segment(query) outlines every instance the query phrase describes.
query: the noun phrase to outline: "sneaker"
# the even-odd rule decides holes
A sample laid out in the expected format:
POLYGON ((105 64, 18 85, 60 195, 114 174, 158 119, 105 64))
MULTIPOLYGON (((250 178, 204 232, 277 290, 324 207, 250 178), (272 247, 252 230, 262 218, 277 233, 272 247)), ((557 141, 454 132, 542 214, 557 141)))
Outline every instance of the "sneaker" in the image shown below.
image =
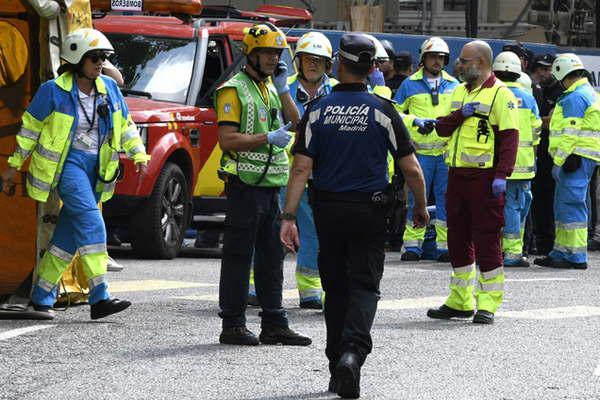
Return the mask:
POLYGON ((437 259, 437 262, 448 263, 450 262, 450 257, 448 252, 443 252, 445 253, 440 254, 437 259))
POLYGON ((122 311, 131 306, 131 302, 126 300, 112 299, 103 300, 90 306, 91 320, 99 319, 122 311))
POLYGON ((478 324, 493 324, 494 322, 494 313, 492 313, 488 311, 482 310, 478 310, 473 319, 473 323, 478 324))
POLYGON ((301 301, 298 306, 302 309, 322 310, 323 306, 321 301, 317 300, 313 300, 309 301, 301 301))
POLYGON ((303 336, 290 329, 289 327, 267 327, 262 329, 259 338, 261 343, 273 345, 278 344, 296 346, 307 346, 313 342, 309 337, 303 336))
POLYGON ((430 309, 426 312, 428 317, 434 319, 440 319, 463 318, 469 318, 473 316, 474 312, 473 310, 462 311, 460 310, 456 310, 445 305, 445 304, 436 309, 430 309))
POLYGON ((232 327, 230 328, 223 328, 223 329, 219 337, 219 341, 221 344, 236 345, 255 346, 259 344, 259 340, 254 333, 250 331, 245 327, 232 327))
POLYGON ((124 268, 123 266, 110 257, 108 257, 107 270, 107 271, 114 272, 119 272, 123 270, 124 268))
POLYGON ((530 263, 523 257, 520 259, 515 263, 508 264, 506 263, 503 264, 504 267, 521 267, 525 268, 530 267, 530 263))
POLYGON ((412 251, 405 251, 401 256, 401 260, 404 261, 419 261, 421 257, 416 253, 412 251))

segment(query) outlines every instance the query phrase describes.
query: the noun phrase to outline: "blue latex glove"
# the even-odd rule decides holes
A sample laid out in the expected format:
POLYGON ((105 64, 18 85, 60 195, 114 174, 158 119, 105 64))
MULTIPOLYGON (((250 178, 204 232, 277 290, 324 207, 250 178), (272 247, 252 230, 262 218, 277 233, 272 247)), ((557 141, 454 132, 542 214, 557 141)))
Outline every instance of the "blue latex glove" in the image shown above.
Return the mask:
POLYGON ((291 140, 291 136, 288 130, 293 123, 289 122, 285 125, 273 131, 267 132, 267 142, 281 148, 285 148, 291 140))
POLYGON ((494 196, 498 198, 499 197, 503 194, 506 193, 506 179, 499 178, 495 178, 493 181, 492 186, 492 192, 494 196))
POLYGON ((369 73, 369 80, 371 84, 371 86, 375 87, 376 86, 385 86, 385 81, 383 73, 381 72, 379 68, 374 68, 373 73, 372 71, 370 75, 369 73))
POLYGON ((288 70, 286 65, 284 61, 279 61, 275 74, 272 77, 273 82, 278 94, 284 94, 290 90, 287 84, 287 80, 288 76, 287 72, 288 70))
POLYGON ((415 118, 413 122, 413 125, 419 128, 418 132, 422 134, 428 134, 432 132, 434 128, 437 121, 436 119, 420 118, 415 118))
POLYGON ((555 165, 553 165, 551 173, 552 173, 552 176, 555 181, 555 182, 559 182, 560 178, 559 179, 559 175, 561 168, 562 167, 555 165))
POLYGON ((468 117, 472 116, 475 112, 477 108, 477 106, 481 103, 477 102, 472 102, 470 103, 464 104, 461 110, 463 117, 468 117))

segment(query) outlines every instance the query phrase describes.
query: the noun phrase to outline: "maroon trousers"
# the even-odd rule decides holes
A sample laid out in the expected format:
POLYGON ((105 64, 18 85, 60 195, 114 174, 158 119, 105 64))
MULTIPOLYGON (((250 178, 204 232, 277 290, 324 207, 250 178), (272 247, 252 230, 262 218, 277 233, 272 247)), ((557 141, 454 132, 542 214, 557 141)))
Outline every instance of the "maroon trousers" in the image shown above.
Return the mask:
POLYGON ((494 177, 494 169, 472 169, 450 168, 446 196, 446 204, 448 235, 448 246, 452 267, 460 267, 477 262, 481 271, 486 272, 503 265, 503 260, 501 244, 502 228, 504 224, 504 194, 499 198, 494 197, 491 190, 494 177))

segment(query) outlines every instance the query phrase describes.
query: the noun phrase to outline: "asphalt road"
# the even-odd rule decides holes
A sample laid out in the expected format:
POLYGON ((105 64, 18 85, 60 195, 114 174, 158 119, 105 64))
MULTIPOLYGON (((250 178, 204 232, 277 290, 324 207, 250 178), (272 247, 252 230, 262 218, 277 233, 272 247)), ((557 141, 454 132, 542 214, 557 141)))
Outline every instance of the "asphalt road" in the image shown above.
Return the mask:
MULTIPOLYGON (((0 399, 249 399, 258 400, 309 399, 333 399, 338 397, 327 392, 328 372, 324 354, 325 338, 324 322, 320 312, 299 310, 295 284, 293 259, 286 260, 285 302, 292 328, 313 337, 313 345, 304 348, 276 346, 240 347, 219 345, 220 321, 217 315, 219 260, 193 250, 186 250, 185 256, 171 261, 153 261, 132 259, 127 252, 114 253, 125 268, 123 272, 109 272, 110 288, 115 296, 133 301, 133 306, 123 313, 98 321, 89 320, 89 307, 81 306, 58 312, 55 321, 0 321, 0 399)), ((374 349, 362 370, 362 399, 600 399, 600 255, 591 254, 591 268, 586 271, 558 271, 536 267, 508 270, 506 300, 493 326, 477 326, 468 321, 443 322, 430 320, 425 316, 427 307, 440 305, 447 293, 449 265, 433 263, 400 263, 398 253, 388 253, 382 288, 382 298, 373 329, 374 349)), ((250 329, 259 334, 258 308, 248 310, 250 329)))

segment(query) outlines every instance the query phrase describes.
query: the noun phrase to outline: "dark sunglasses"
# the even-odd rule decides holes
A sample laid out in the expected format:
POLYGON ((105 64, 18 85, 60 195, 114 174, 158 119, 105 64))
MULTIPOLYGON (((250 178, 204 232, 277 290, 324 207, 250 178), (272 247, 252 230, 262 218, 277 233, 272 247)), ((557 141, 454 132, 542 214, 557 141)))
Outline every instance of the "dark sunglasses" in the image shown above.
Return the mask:
POLYGON ((100 60, 102 60, 104 62, 108 57, 109 56, 108 53, 102 52, 92 52, 85 55, 87 56, 85 57, 89 58, 92 63, 96 63, 100 60))

